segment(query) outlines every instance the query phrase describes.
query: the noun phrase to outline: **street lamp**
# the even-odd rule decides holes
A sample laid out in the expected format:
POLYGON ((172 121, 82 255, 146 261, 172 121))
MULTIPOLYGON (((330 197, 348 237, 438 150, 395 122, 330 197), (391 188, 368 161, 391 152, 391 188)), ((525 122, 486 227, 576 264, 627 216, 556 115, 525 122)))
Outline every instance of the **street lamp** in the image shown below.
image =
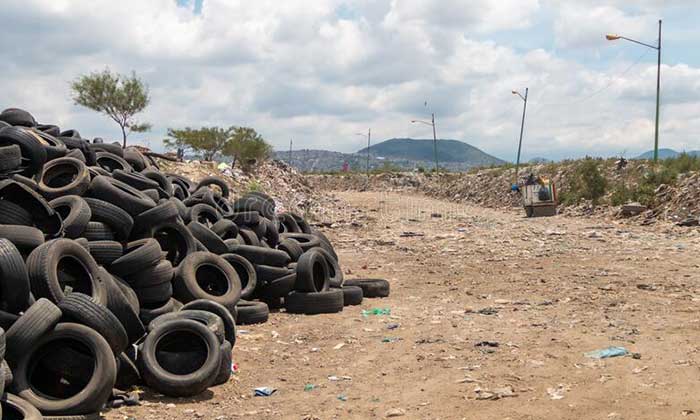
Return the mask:
MULTIPOLYGON (((367 159, 366 168, 367 176, 369 179, 370 171, 370 151, 371 133, 371 129, 372 128, 368 129, 367 138, 367 159)), ((364 138, 365 133, 356 133, 357 136, 363 136, 364 138)))
POLYGON ((523 136, 526 111, 528 96, 529 88, 526 88, 524 96, 517 91, 513 90, 512 94, 520 97, 524 102, 523 112, 522 117, 520 135, 518 148, 515 173, 514 186, 518 186, 518 176, 523 136))
POLYGON ((657 50, 658 54, 657 69, 657 84, 656 107, 655 135, 654 154, 654 162, 656 163, 658 160, 659 127, 660 97, 660 76, 661 52, 662 20, 658 20, 658 45, 656 46, 645 43, 619 35, 611 34, 606 35, 606 39, 609 41, 613 41, 623 39, 638 44, 657 50))
POLYGON ((432 126, 433 131, 434 143, 434 149, 435 169, 436 175, 439 175, 439 169, 437 149, 436 129, 435 122, 435 113, 431 113, 432 118, 430 122, 421 120, 411 120, 411 123, 421 123, 427 125, 432 126))

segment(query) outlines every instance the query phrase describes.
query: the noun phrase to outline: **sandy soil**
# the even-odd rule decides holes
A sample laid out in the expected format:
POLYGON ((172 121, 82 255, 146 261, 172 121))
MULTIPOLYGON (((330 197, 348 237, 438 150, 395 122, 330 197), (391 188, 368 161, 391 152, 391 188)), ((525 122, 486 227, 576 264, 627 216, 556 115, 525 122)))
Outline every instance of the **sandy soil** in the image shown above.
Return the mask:
POLYGON ((390 298, 369 300, 335 315, 301 316, 273 313, 269 323, 242 328, 233 355, 241 369, 228 384, 214 389, 195 399, 166 399, 145 394, 143 406, 113 410, 105 414, 108 419, 233 419, 237 418, 280 419, 382 418, 395 415, 413 419, 664 419, 700 417, 700 401, 695 393, 700 386, 698 326, 700 232, 668 226, 632 227, 606 220, 571 218, 525 219, 520 211, 506 212, 453 204, 418 196, 367 192, 335 193, 350 206, 338 218, 358 223, 326 230, 336 245, 347 278, 380 277, 391 281, 392 292, 390 298), (623 346, 632 354, 599 361, 584 356, 585 352, 610 346, 623 346), (272 397, 253 397, 253 388, 262 386, 278 388, 272 397), (391 315, 362 315, 363 309, 390 308, 391 315))

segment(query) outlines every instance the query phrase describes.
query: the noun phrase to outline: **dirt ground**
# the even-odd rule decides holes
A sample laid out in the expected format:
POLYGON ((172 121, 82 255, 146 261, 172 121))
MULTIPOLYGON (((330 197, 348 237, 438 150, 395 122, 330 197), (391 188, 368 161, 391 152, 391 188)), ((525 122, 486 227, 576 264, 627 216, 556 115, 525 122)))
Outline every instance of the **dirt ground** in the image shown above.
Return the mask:
POLYGON ((269 323, 241 328, 233 355, 241 370, 229 382, 195 399, 169 399, 146 395, 142 406, 116 409, 105 414, 108 419, 333 419, 368 419, 394 416, 412 419, 650 419, 700 418, 698 332, 700 231, 669 226, 636 227, 609 220, 558 217, 542 219, 525 219, 522 211, 507 212, 452 204, 415 195, 371 192, 335 193, 346 205, 337 216, 343 227, 326 229, 337 248, 347 278, 378 277, 390 280, 392 291, 390 298, 369 300, 334 315, 300 316, 274 312, 269 323), (618 345, 630 350, 628 356, 597 360, 586 357, 584 352, 618 345), (253 397, 254 387, 271 386, 278 390, 271 397, 253 397), (362 315, 363 309, 390 308, 390 315, 362 315))

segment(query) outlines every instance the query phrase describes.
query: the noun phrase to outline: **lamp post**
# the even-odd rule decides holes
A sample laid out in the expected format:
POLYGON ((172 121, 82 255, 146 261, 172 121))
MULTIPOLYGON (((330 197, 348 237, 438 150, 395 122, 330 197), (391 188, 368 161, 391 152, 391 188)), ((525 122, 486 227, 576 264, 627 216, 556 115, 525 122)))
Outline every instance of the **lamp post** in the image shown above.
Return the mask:
MULTIPOLYGON (((367 138, 367 149, 366 168, 366 172, 368 179, 370 175, 370 153, 371 133, 371 129, 372 128, 368 129, 367 138)), ((363 136, 364 138, 364 133, 356 133, 357 136, 363 136)))
POLYGON ((660 77, 661 55, 661 51, 662 45, 661 41, 662 33, 662 20, 658 20, 658 44, 655 46, 632 39, 626 37, 613 34, 606 35, 606 39, 609 41, 613 41, 622 39, 641 45, 657 50, 657 80, 656 103, 655 134, 654 153, 654 162, 656 163, 658 160, 659 127, 660 101, 660 77))
POLYGON ((518 177, 520 160, 524 128, 525 119, 529 88, 526 88, 524 96, 517 91, 513 90, 512 94, 520 97, 524 102, 523 112, 522 117, 520 134, 516 162, 514 186, 518 186, 518 177))
POLYGON ((437 149, 436 127, 435 124, 435 115, 433 112, 430 117, 432 117, 430 122, 421 120, 411 120, 411 123, 421 123, 427 125, 432 126, 434 141, 434 149, 435 169, 436 175, 439 175, 439 167, 437 149))

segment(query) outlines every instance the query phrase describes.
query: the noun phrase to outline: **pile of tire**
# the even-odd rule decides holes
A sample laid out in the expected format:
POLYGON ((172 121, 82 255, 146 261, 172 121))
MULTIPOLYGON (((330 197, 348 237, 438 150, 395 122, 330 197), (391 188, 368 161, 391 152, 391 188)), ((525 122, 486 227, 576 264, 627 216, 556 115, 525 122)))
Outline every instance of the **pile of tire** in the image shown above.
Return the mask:
POLYGON ((10 418, 96 418, 115 388, 124 390, 141 383, 166 396, 192 396, 230 379, 231 357, 236 338, 235 325, 266 322, 270 305, 293 313, 312 314, 340 312, 345 305, 358 305, 364 297, 381 297, 389 294, 389 284, 382 280, 344 281, 338 258, 329 240, 295 213, 277 212, 272 197, 255 191, 233 200, 227 183, 215 176, 195 182, 176 174, 162 172, 155 160, 134 148, 83 139, 76 130, 61 130, 55 125, 38 124, 30 113, 13 107, 0 113, 0 342, 0 406, 10 418))

